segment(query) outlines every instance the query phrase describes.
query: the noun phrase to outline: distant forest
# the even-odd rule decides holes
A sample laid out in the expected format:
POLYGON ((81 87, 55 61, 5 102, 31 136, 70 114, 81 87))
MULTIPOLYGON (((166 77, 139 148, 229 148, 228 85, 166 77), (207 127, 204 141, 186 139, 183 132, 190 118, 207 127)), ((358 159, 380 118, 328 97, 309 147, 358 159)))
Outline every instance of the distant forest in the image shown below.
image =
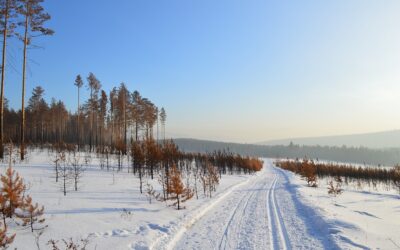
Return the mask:
POLYGON ((316 146, 302 146, 293 144, 272 146, 248 144, 230 143, 190 139, 175 139, 174 142, 178 145, 181 150, 188 152, 213 152, 217 150, 223 150, 242 155, 275 158, 302 158, 306 157, 312 159, 316 159, 330 161, 355 163, 371 165, 393 166, 400 163, 400 148, 386 149, 373 149, 362 147, 348 147, 344 146, 340 147, 316 146))

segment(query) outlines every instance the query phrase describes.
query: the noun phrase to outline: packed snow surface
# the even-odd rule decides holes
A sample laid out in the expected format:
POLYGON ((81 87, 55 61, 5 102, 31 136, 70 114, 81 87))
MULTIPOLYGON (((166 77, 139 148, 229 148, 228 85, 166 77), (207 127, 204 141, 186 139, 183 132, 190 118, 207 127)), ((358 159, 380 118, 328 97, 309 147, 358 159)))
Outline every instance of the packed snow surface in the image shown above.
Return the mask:
MULTIPOLYGON (((109 170, 100 170, 95 158, 84 174, 78 191, 74 192, 71 184, 66 197, 64 197, 59 183, 55 183, 54 170, 50 155, 45 152, 32 152, 28 163, 16 164, 15 168, 24 178, 34 201, 45 206, 46 222, 48 226, 40 240, 42 249, 51 249, 46 243, 51 239, 58 240, 72 238, 76 241, 89 236, 90 242, 88 249, 279 249, 400 249, 400 199, 396 193, 387 193, 347 190, 341 195, 335 198, 328 196, 325 184, 321 182, 318 188, 306 187, 305 182, 293 174, 274 167, 272 160, 266 160, 262 171, 254 175, 223 175, 220 184, 212 198, 205 198, 201 193, 198 200, 195 198, 184 204, 186 209, 178 211, 162 202, 154 201, 150 204, 144 194, 140 194, 138 178, 127 172, 127 167, 120 172, 109 170)), ((34 237, 29 231, 18 229, 15 241, 11 249, 36 249, 34 237)), ((157 180, 151 180, 154 187, 160 192, 157 180)))

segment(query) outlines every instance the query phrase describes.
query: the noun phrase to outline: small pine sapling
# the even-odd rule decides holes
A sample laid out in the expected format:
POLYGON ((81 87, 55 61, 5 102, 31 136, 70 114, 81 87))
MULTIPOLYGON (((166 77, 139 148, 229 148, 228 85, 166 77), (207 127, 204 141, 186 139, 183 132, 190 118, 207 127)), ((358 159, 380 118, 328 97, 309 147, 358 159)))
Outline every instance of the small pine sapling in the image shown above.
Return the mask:
POLYGON ((216 191, 216 187, 219 183, 219 176, 218 169, 210 164, 211 163, 207 163, 206 166, 204 173, 203 172, 200 178, 203 186, 203 191, 205 196, 212 197, 212 192, 215 191, 216 191))
POLYGON ((340 176, 336 176, 335 179, 336 186, 332 180, 331 180, 328 185, 328 194, 331 195, 335 197, 343 193, 343 189, 341 188, 342 184, 342 180, 340 176))
POLYGON ((61 185, 64 196, 66 196, 67 192, 67 187, 70 183, 70 181, 72 177, 71 173, 71 169, 68 164, 67 162, 65 153, 63 152, 60 156, 59 173, 59 177, 60 177, 62 182, 60 183, 61 185))
POLYGON ((11 218, 15 214, 15 210, 23 205, 23 194, 25 190, 25 186, 23 180, 18 173, 9 166, 6 171, 5 175, 1 175, 0 179, 1 181, 2 187, 0 191, 5 201, 5 205, 4 210, 6 217, 11 218))
POLYGON ((207 170, 208 176, 207 174, 208 180, 207 179, 208 184, 209 194, 210 199, 212 196, 212 192, 215 191, 216 191, 216 187, 219 183, 219 176, 218 169, 212 165, 210 164, 208 164, 207 166, 207 170))
POLYGON ((304 159, 301 165, 301 173, 302 177, 306 180, 309 187, 316 187, 318 186, 317 181, 317 179, 314 162, 307 160, 309 159, 304 159))
POLYGON ((171 195, 169 199, 170 200, 174 200, 173 206, 176 206, 179 211, 181 208, 181 203, 183 203, 192 198, 194 194, 192 190, 184 186, 182 180, 180 171, 177 169, 175 165, 173 165, 170 171, 170 180, 167 187, 167 193, 171 195))
POLYGON ((69 160, 69 164, 72 166, 71 171, 71 175, 74 182, 74 190, 77 191, 78 191, 78 185, 82 177, 85 170, 85 166, 84 165, 81 161, 81 159, 78 153, 74 150, 70 155, 69 160))
POLYGON ((146 183, 145 186, 145 192, 148 199, 150 205, 152 202, 152 200, 153 198, 158 201, 162 200, 160 196, 161 196, 160 194, 155 191, 153 187, 150 183, 146 183))
POLYGON ((25 197, 23 207, 21 207, 18 213, 16 213, 17 218, 19 218, 22 222, 22 227, 25 227, 30 228, 31 232, 38 231, 43 231, 47 226, 48 225, 44 225, 45 221, 43 217, 44 211, 44 206, 40 207, 38 203, 33 204, 32 199, 29 195, 25 197))

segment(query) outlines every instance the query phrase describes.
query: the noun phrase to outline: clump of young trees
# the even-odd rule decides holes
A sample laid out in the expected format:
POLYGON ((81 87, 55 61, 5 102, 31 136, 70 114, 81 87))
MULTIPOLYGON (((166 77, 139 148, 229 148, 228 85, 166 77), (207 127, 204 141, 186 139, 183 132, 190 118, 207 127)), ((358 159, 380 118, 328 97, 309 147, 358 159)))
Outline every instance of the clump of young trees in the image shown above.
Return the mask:
MULTIPOLYGON (((294 172, 303 176, 314 176, 320 178, 332 178, 336 183, 336 185, 332 182, 329 189, 337 189, 339 194, 343 191, 341 187, 342 183, 347 184, 352 183, 356 183, 359 188, 363 184, 376 188, 379 183, 387 187, 387 189, 391 189, 395 188, 400 191, 400 167, 396 166, 392 168, 376 167, 363 167, 346 164, 324 163, 317 163, 306 159, 301 161, 299 160, 291 161, 293 160, 279 161, 275 163, 280 168, 294 172)), ((312 182, 314 177, 311 178, 312 182)))
POLYGON ((174 201, 172 206, 176 206, 179 211, 181 207, 181 204, 185 202, 193 197, 193 192, 189 187, 185 186, 182 180, 181 172, 173 165, 170 172, 170 179, 168 183, 166 183, 166 191, 169 196, 169 199, 174 201))
MULTIPOLYGON (((155 200, 168 202, 172 200, 172 205, 181 210, 183 203, 194 197, 199 198, 199 194, 202 190, 205 197, 211 197, 216 190, 222 175, 229 174, 251 174, 262 169, 263 162, 256 158, 239 156, 225 151, 219 151, 207 154, 181 152, 172 140, 156 141, 150 134, 139 138, 140 140, 130 140, 131 144, 123 147, 127 152, 126 156, 118 148, 104 147, 103 151, 96 150, 100 165, 100 169, 104 169, 107 164, 106 170, 127 171, 139 178, 139 191, 147 196, 150 202, 155 200), (154 179, 158 180, 162 190, 157 190, 148 182, 154 179), (113 158, 117 159, 114 161, 108 160, 113 158)), ((62 190, 65 196, 72 182, 74 185, 74 190, 78 192, 78 186, 88 163, 86 159, 82 157, 82 153, 90 153, 90 147, 86 147, 86 152, 79 152, 77 144, 55 143, 49 149, 53 157, 55 181, 60 184, 62 190)))
POLYGON ((73 187, 74 191, 78 191, 79 186, 87 165, 88 164, 87 159, 85 159, 78 150, 76 145, 70 144, 61 143, 57 143, 52 145, 51 150, 53 156, 52 161, 54 165, 54 172, 55 180, 60 186, 63 192, 64 196, 66 196, 68 187, 73 183, 73 187))
POLYGON ((37 245, 39 242, 39 238, 47 226, 45 225, 44 212, 44 207, 38 204, 33 202, 32 197, 26 194, 27 189, 23 179, 11 166, 11 155, 10 158, 10 164, 5 173, 6 174, 0 176, 0 213, 2 217, 2 227, 0 230, 0 248, 6 249, 13 241, 17 234, 8 234, 9 227, 8 226, 10 222, 15 220, 17 221, 16 225, 24 228, 28 228, 34 234, 37 245))
POLYGON ((130 147, 131 163, 132 168, 131 172, 139 178, 139 189, 141 193, 145 192, 149 199, 149 203, 153 199, 163 201, 169 201, 174 200, 173 205, 180 209, 182 203, 194 197, 199 198, 199 192, 201 186, 205 197, 212 197, 212 193, 216 191, 219 181, 223 174, 250 174, 262 169, 263 162, 256 158, 239 156, 224 151, 220 151, 207 154, 193 153, 185 153, 180 151, 173 141, 167 140, 159 143, 150 137, 139 141, 133 141, 130 147), (154 179, 156 176, 161 186, 161 193, 157 193, 148 181, 154 179), (145 182, 145 190, 142 189, 145 182))
POLYGON ((304 159, 300 162, 297 158, 296 161, 280 161, 276 162, 276 165, 281 168, 287 170, 294 172, 299 175, 305 180, 306 180, 308 186, 311 187, 318 187, 317 180, 316 168, 313 161, 308 159, 304 159))
POLYGON ((341 177, 339 176, 335 176, 334 180, 330 180, 328 184, 328 194, 329 194, 336 197, 336 196, 341 194, 343 191, 343 189, 341 187, 343 182, 341 177), (334 182, 335 180, 335 184, 334 182))

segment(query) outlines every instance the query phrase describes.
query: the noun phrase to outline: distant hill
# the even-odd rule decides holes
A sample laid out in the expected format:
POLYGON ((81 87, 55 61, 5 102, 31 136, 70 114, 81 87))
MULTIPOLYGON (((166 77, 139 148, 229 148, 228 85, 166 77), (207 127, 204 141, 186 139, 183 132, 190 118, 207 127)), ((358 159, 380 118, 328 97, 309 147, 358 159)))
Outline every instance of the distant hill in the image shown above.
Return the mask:
POLYGON ((357 147, 361 146, 371 148, 400 148, 400 130, 393 130, 391 131, 387 131, 371 133, 357 134, 349 135, 329 136, 319 137, 297 138, 293 138, 278 140, 273 140, 259 143, 257 144, 264 145, 289 145, 292 141, 294 144, 311 146, 313 145, 332 146, 340 146, 345 145, 348 147, 357 147))
POLYGON ((374 149, 363 147, 349 147, 343 146, 339 147, 335 146, 302 146, 294 144, 290 145, 266 145, 243 144, 191 139, 174 139, 174 141, 181 150, 188 152, 213 152, 219 150, 225 150, 236 154, 261 157, 278 158, 301 158, 305 157, 313 159, 317 159, 330 161, 356 163, 362 164, 391 166, 400 163, 400 148, 374 149))

